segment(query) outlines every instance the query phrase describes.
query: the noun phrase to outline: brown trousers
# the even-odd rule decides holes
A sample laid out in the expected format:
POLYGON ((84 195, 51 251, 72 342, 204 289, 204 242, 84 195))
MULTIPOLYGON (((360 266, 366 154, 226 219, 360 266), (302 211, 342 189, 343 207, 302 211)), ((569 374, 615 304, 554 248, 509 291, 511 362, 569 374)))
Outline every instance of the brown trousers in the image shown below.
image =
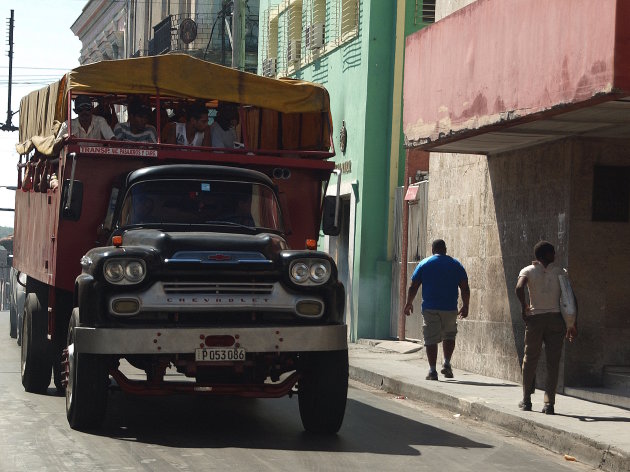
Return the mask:
POLYGON ((546 377, 544 402, 554 405, 559 373, 559 366, 566 329, 561 313, 542 313, 527 317, 525 335, 525 351, 522 368, 523 382, 523 398, 529 399, 534 390, 537 365, 544 341, 547 372, 546 377))

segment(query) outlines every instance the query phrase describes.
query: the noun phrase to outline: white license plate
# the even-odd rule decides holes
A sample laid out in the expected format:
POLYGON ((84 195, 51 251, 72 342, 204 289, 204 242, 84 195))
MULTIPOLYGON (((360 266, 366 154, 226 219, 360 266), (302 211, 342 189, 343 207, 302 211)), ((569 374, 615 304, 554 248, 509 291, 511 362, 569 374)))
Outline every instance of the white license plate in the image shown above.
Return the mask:
POLYGON ((241 348, 199 348, 195 350, 195 360, 198 361, 213 362, 236 361, 245 361, 245 349, 241 348))

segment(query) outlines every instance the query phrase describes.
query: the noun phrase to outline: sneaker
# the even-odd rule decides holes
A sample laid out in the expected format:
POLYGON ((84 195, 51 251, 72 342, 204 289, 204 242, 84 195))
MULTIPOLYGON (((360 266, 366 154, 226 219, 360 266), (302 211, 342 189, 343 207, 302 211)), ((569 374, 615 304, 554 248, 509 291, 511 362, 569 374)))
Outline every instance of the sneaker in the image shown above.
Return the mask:
POLYGON ((444 365, 442 369, 441 368, 441 373, 447 378, 452 378, 454 377, 452 369, 450 365, 444 365))
POLYGON ((555 415, 554 406, 553 404, 545 404, 542 410, 542 413, 549 415, 555 415))
POLYGON ((530 400, 521 400, 518 405, 519 408, 524 411, 532 411, 532 404, 530 400))
POLYGON ((437 371, 429 371, 429 372, 426 377, 426 380, 433 380, 437 381, 438 380, 438 376, 437 371))

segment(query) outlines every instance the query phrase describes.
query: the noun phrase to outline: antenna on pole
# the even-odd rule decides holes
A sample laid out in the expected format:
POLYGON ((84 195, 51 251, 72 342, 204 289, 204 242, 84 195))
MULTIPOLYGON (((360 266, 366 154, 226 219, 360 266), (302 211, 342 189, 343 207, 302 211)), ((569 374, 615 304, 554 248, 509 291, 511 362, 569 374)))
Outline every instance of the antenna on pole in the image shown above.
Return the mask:
POLYGON ((12 74, 13 50, 13 41, 14 19, 14 11, 12 8, 10 18, 8 22, 8 28, 9 34, 8 41, 9 51, 8 55, 9 59, 9 67, 8 90, 8 101, 7 116, 6 123, 0 126, 0 129, 4 131, 14 131, 18 130, 18 127, 12 125, 12 118, 14 114, 11 109, 12 74))

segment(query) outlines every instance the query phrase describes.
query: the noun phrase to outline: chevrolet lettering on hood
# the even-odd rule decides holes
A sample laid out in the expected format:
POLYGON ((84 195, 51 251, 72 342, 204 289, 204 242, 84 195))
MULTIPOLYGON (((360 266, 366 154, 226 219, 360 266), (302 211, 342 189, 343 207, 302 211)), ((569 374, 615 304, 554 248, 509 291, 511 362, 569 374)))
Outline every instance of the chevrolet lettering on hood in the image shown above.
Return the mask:
POLYGON ((250 304, 267 303, 271 301, 269 298, 251 297, 217 297, 180 296, 176 297, 167 297, 166 299, 167 303, 201 304, 229 304, 233 305, 240 304, 250 304))

